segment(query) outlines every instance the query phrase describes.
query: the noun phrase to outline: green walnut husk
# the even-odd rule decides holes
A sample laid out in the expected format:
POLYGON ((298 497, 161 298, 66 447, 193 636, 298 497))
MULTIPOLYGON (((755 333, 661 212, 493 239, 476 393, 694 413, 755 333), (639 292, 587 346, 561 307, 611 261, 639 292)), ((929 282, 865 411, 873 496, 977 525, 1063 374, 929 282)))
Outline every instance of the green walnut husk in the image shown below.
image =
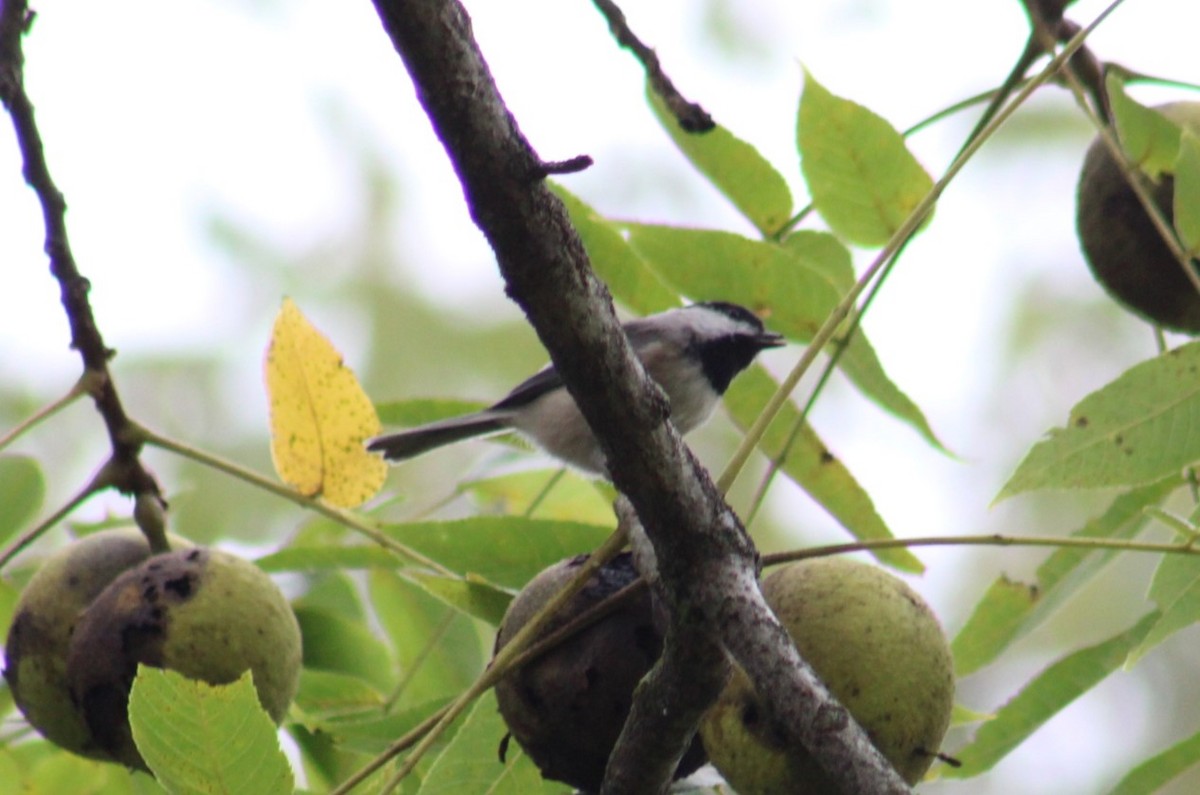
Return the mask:
POLYGON ((274 582, 254 564, 222 551, 194 547, 153 557, 115 578, 81 615, 71 638, 67 656, 67 678, 73 698, 96 745, 111 758, 133 768, 146 767, 132 740, 127 717, 127 700, 139 664, 172 669, 188 677, 217 685, 233 682, 250 669, 261 704, 277 724, 282 720, 296 692, 301 664, 301 635, 292 608, 274 582))
MULTIPOLYGON (((919 780, 933 763, 949 724, 955 687, 951 651, 937 620, 925 602, 900 579, 875 566, 835 556, 794 563, 776 570, 762 583, 765 598, 785 626, 802 656, 865 730, 875 745, 910 785, 919 780)), ((740 795, 801 795, 839 791, 805 749, 791 745, 770 720, 770 710, 740 668, 702 721, 700 733, 711 761, 740 795)))

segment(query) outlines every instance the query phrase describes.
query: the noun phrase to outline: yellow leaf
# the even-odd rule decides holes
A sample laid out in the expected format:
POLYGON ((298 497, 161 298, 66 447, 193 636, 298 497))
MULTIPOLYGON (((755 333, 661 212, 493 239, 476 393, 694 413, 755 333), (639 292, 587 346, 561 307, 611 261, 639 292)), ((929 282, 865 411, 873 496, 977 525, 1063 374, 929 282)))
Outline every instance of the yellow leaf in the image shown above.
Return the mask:
POLYGON ((269 402, 273 463, 281 479, 305 495, 318 496, 339 507, 356 507, 376 494, 385 480, 387 467, 382 459, 364 450, 364 441, 380 431, 380 422, 374 407, 351 370, 343 364, 342 357, 325 336, 309 323, 291 299, 285 299, 274 325, 264 367, 269 402))

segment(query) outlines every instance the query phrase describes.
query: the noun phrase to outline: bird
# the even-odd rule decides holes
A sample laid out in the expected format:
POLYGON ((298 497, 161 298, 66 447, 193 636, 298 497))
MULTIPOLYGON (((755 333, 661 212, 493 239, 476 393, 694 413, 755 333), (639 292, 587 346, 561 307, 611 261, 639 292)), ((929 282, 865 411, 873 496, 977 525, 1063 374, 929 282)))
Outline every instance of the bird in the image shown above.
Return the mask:
MULTIPOLYGON (((670 419, 682 436, 705 422, 735 377, 748 367, 762 350, 785 345, 784 336, 766 330, 761 320, 746 307, 723 301, 701 302, 628 321, 621 326, 629 343, 650 377, 664 390, 670 405, 670 419)), ((367 449, 381 454, 389 462, 401 462, 457 441, 514 430, 557 459, 587 474, 607 476, 606 457, 552 363, 513 388, 503 399, 480 411, 450 418, 366 440, 367 449)))

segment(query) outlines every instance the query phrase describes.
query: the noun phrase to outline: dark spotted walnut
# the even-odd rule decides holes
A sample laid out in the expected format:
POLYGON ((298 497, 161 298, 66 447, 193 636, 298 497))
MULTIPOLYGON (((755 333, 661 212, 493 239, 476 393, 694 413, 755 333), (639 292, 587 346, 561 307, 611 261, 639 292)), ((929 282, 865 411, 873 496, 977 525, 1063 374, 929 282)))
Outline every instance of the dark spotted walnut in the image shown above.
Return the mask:
POLYGON ((232 682, 251 669, 261 704, 277 723, 282 720, 296 691, 301 661, 301 642, 298 624, 288 602, 270 578, 253 564, 223 551, 195 548, 155 556, 118 576, 80 616, 67 654, 67 677, 72 696, 97 745, 113 758, 131 767, 145 767, 130 734, 126 706, 138 664, 172 669, 188 677, 216 685, 232 682))
MULTIPOLYGON (((501 713, 513 737, 537 765, 545 778, 563 782, 587 792, 598 792, 608 759, 630 710, 634 688, 661 655, 664 623, 657 617, 647 588, 604 617, 499 682, 495 689, 501 713)), ((582 556, 558 563, 538 574, 510 604, 497 638, 497 650, 503 647, 576 572, 588 557, 582 556)), ((629 555, 621 555, 600 570, 538 636, 544 637, 638 579, 629 555)), ((703 749, 695 740, 680 763, 676 777, 687 776, 704 763, 703 749)))

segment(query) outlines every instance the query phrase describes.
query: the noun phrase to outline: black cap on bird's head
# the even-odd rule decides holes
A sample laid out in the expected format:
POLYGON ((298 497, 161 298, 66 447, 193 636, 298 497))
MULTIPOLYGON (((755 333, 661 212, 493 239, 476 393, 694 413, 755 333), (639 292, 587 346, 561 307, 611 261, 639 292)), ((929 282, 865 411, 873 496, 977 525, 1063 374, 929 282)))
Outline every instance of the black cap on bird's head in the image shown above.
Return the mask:
POLYGON ((746 307, 726 301, 707 301, 694 304, 694 306, 707 308, 725 315, 731 319, 763 331, 764 327, 760 318, 746 307))

